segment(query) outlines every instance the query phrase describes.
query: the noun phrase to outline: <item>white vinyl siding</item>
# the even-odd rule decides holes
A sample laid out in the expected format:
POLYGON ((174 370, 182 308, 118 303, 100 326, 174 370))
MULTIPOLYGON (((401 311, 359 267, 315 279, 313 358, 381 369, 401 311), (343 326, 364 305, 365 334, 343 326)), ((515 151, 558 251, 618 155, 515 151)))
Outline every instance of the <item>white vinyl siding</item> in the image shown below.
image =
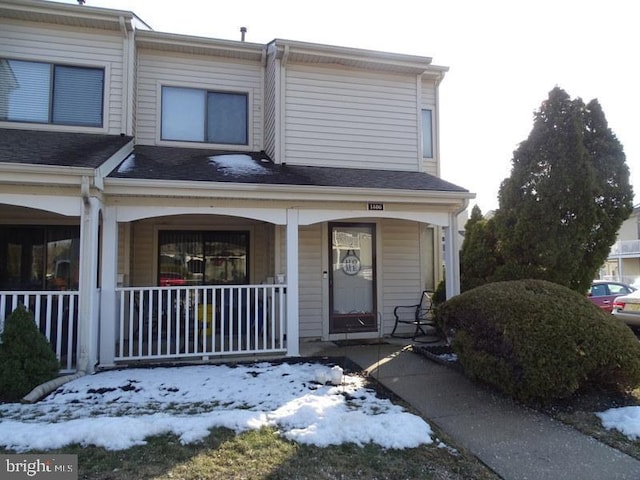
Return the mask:
POLYGON ((417 87, 414 75, 394 75, 316 67, 288 65, 286 78, 285 129, 286 160, 287 164, 414 171, 418 169, 417 156, 418 146, 416 104, 417 87))
MULTIPOLYGON (((101 130, 111 134, 119 134, 125 130, 122 124, 123 46, 123 37, 117 32, 100 31, 48 26, 23 22, 9 22, 4 18, 0 30, 0 57, 31 61, 38 61, 71 66, 105 68, 105 85, 104 126, 101 130)), ((81 127, 88 130, 97 130, 91 127, 81 127)))
POLYGON ((383 304, 384 334, 390 334, 393 327, 393 309, 398 305, 411 305, 416 303, 423 288, 421 284, 421 257, 424 253, 420 251, 420 224, 415 222, 387 219, 381 225, 379 238, 382 242, 382 258, 378 260, 380 280, 383 286, 381 308, 383 304))
MULTIPOLYGON (((195 55, 179 55, 166 52, 157 52, 149 50, 139 50, 138 56, 137 83, 138 87, 137 94, 138 106, 136 120, 137 144, 154 145, 160 140, 161 98, 161 86, 197 88, 218 92, 241 93, 248 93, 249 107, 249 143, 242 148, 253 150, 262 150, 262 105, 263 99, 262 90, 262 67, 258 64, 235 62, 220 58, 202 57, 195 55)), ((177 142, 162 142, 167 145, 177 142)))
POLYGON ((316 225, 300 227, 299 232, 299 309, 300 338, 322 338, 322 280, 322 228, 320 224, 316 225))

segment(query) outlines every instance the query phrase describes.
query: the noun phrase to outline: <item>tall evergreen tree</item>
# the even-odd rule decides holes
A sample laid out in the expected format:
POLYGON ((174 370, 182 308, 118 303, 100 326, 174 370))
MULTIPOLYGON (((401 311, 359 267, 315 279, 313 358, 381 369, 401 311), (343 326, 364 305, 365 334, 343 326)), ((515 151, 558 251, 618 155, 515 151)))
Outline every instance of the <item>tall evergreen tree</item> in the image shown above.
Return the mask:
POLYGON ((585 105, 581 99, 572 100, 566 92, 556 86, 535 116, 533 128, 528 138, 520 144, 513 157, 511 176, 502 182, 499 193, 499 208, 495 214, 496 254, 505 262, 497 266, 495 280, 533 278, 549 280, 579 291, 586 291, 597 270, 604 262, 621 224, 631 213, 633 195, 622 146, 608 127, 603 113, 597 101, 585 105))
POLYGON ((496 241, 493 229, 493 222, 484 218, 480 209, 477 205, 472 208, 471 216, 465 225, 465 235, 460 254, 461 274, 461 288, 463 292, 492 281, 497 266, 499 261, 496 255, 496 241))

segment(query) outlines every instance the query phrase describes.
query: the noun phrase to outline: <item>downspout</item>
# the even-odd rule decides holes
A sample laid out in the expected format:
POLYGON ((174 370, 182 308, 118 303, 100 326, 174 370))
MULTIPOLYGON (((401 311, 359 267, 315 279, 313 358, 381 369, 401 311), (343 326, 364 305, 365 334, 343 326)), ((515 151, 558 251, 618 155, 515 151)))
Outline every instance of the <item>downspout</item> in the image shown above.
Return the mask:
POLYGON ((122 99, 121 132, 127 135, 132 135, 133 129, 132 115, 133 109, 133 90, 134 82, 132 77, 134 73, 134 60, 135 54, 133 38, 129 34, 125 18, 120 15, 119 20, 120 29, 123 36, 123 53, 122 57, 123 71, 123 86, 122 99))
POLYGON ((286 70, 290 52, 288 44, 284 46, 282 57, 280 58, 279 73, 279 103, 278 108, 280 117, 278 126, 279 130, 278 135, 279 138, 278 163, 285 165, 288 162, 285 154, 286 118, 285 120, 286 114, 285 108, 286 102, 286 70))
POLYGON ((266 46, 262 49, 261 56, 261 86, 260 86, 262 94, 261 122, 262 129, 260 145, 259 149, 263 151, 265 150, 265 136, 266 132, 264 127, 266 118, 265 113, 267 105, 266 92, 267 52, 267 48, 266 46))
POLYGON ((83 176, 81 182, 81 197, 85 208, 89 208, 90 204, 89 198, 90 194, 90 184, 89 177, 87 176, 83 176))

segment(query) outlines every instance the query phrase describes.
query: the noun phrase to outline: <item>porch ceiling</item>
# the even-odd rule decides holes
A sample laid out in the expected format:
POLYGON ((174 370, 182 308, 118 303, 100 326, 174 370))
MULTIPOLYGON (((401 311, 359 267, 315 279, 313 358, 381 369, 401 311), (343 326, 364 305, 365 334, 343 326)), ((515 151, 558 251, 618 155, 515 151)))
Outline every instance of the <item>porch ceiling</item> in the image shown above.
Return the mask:
POLYGON ((435 176, 420 172, 282 165, 273 163, 264 152, 247 152, 243 153, 196 149, 147 146, 135 146, 134 157, 130 157, 117 169, 110 174, 109 178, 153 181, 155 187, 158 188, 158 181, 197 182, 220 182, 224 183, 269 185, 372 189, 390 191, 445 192, 468 197, 469 191, 435 176))

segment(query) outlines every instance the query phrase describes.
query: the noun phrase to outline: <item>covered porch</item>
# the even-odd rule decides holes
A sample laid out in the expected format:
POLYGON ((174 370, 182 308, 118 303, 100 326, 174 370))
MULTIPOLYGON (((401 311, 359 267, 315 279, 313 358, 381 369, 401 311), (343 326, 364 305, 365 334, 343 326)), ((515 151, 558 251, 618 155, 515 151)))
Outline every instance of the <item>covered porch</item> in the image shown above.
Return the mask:
MULTIPOLYGON (((473 194, 425 173, 277 165, 267 158, 243 158, 244 168, 232 169, 214 160, 220 152, 152 147, 126 146, 99 168, 47 170, 50 176, 36 176, 27 168, 0 190, 0 226, 66 224, 79 229, 77 277, 64 290, 45 284, 24 289, 0 288, 0 330, 7 315, 20 301, 31 309, 41 329, 54 346, 65 371, 90 371, 138 362, 210 361, 251 356, 300 356, 301 343, 310 340, 330 341, 346 335, 373 338, 391 333, 393 306, 412 303, 425 286, 436 286, 444 271, 448 297, 459 293, 458 216, 473 194), (206 269, 189 266, 185 276, 163 269, 163 247, 170 244, 173 232, 188 235, 223 231, 246 235, 246 270, 241 276, 207 277, 206 269), (367 289, 353 313, 343 304, 350 296, 341 291, 337 274, 360 279, 367 289), (346 237, 363 234, 374 240, 363 250, 350 252, 360 247, 346 237), (346 321, 336 329, 336 313, 346 321), (353 258, 366 250, 368 260, 353 258), (345 237, 332 245, 333 238, 345 237)), ((217 253, 201 253, 187 260, 215 260, 217 253)))

